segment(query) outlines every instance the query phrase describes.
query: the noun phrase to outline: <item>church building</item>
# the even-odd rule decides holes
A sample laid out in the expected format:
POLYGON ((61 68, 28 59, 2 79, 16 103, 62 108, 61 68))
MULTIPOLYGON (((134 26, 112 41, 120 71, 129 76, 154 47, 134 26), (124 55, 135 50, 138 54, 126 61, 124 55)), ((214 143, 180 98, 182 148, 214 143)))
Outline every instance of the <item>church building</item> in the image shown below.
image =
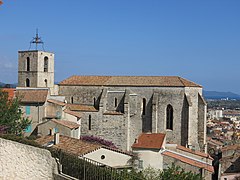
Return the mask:
MULTIPOLYGON (((54 54, 49 52, 33 50, 27 51, 19 51, 18 68, 18 86, 17 91, 21 91, 29 89, 37 91, 47 89, 49 94, 45 94, 46 101, 50 99, 57 99, 68 105, 69 110, 81 113, 81 121, 80 125, 81 131, 81 135, 91 135, 100 137, 113 142, 118 147, 124 150, 131 150, 131 147, 141 133, 162 133, 166 134, 166 142, 177 144, 204 151, 206 142, 206 104, 202 96, 202 86, 181 77, 173 76, 72 76, 62 81, 58 85, 54 85, 54 54)), ((47 105, 44 101, 42 104, 41 115, 36 117, 32 116, 33 120, 37 118, 35 122, 40 123, 46 119, 47 105)), ((37 107, 37 103, 29 105, 33 108, 37 107)))

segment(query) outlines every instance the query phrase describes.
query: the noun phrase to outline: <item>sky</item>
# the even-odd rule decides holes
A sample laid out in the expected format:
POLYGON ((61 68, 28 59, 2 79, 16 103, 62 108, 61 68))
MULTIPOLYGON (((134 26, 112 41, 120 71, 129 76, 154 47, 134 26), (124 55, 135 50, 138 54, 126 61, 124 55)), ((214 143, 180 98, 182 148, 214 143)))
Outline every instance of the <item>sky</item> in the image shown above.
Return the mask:
POLYGON ((148 76, 180 76, 195 82, 203 86, 204 90, 229 91, 240 94, 240 0, 203 0, 199 1, 187 0, 84 0, 73 0, 69 1, 59 0, 4 0, 0 8, 0 83, 17 83, 18 50, 28 50, 37 28, 44 43, 44 50, 55 53, 55 81, 59 82, 73 75, 126 75, 135 76, 139 75, 148 76))

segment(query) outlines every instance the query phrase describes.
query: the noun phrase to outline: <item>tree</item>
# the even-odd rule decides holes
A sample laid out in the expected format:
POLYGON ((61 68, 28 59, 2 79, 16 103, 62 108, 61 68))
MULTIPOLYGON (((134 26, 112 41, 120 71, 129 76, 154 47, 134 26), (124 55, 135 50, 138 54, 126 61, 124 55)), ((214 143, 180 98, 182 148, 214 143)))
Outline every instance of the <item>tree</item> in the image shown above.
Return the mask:
POLYGON ((0 90, 0 126, 9 133, 15 134, 18 135, 22 135, 24 129, 26 129, 31 123, 31 121, 27 118, 22 117, 22 113, 20 110, 20 102, 19 98, 17 98, 9 99, 8 94, 9 93, 5 92, 1 89, 0 90))
POLYGON ((158 169, 156 169, 149 167, 147 168, 143 171, 144 179, 149 180, 170 180, 168 179, 175 180, 202 180, 201 176, 198 174, 192 172, 188 172, 184 171, 185 170, 178 166, 175 166, 173 163, 172 166, 167 168, 162 171, 158 169))

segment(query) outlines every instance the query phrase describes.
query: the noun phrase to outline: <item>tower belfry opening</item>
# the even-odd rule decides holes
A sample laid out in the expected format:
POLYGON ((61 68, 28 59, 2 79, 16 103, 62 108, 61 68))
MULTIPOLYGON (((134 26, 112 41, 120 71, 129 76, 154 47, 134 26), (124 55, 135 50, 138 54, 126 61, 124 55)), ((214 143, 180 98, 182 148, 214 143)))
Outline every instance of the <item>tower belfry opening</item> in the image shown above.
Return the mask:
POLYGON ((35 50, 38 50, 38 45, 42 44, 40 45, 42 45, 42 50, 45 51, 44 48, 44 43, 41 38, 42 37, 39 37, 38 33, 38 29, 36 29, 36 36, 34 37, 33 38, 30 42, 30 44, 29 51, 31 49, 31 45, 34 44, 35 44, 35 50))
POLYGON ((54 85, 54 53, 50 52, 46 52, 43 47, 44 43, 38 33, 38 28, 36 31, 36 35, 32 40, 30 43, 30 47, 29 50, 25 51, 19 51, 18 54, 18 87, 43 88, 48 88, 53 89, 54 85), (31 45, 33 45, 34 43, 34 46, 31 50, 31 45), (38 48, 41 47, 42 45, 42 48, 38 48))

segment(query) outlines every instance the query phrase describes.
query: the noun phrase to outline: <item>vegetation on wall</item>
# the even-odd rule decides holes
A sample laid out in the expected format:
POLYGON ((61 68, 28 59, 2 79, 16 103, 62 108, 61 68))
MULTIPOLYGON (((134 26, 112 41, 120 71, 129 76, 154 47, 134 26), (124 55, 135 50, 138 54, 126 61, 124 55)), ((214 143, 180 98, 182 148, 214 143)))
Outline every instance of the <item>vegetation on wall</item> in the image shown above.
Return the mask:
POLYGON ((22 113, 20 110, 20 100, 17 98, 9 99, 8 94, 7 92, 2 91, 2 89, 0 89, 0 127, 1 125, 0 131, 14 134, 21 135, 22 135, 23 131, 29 126, 31 122, 29 119, 25 118, 22 117, 22 113))
POLYGON ((103 139, 99 137, 93 136, 81 136, 81 140, 87 141, 89 142, 93 142, 101 144, 111 148, 116 148, 116 147, 112 141, 110 141, 103 139))

